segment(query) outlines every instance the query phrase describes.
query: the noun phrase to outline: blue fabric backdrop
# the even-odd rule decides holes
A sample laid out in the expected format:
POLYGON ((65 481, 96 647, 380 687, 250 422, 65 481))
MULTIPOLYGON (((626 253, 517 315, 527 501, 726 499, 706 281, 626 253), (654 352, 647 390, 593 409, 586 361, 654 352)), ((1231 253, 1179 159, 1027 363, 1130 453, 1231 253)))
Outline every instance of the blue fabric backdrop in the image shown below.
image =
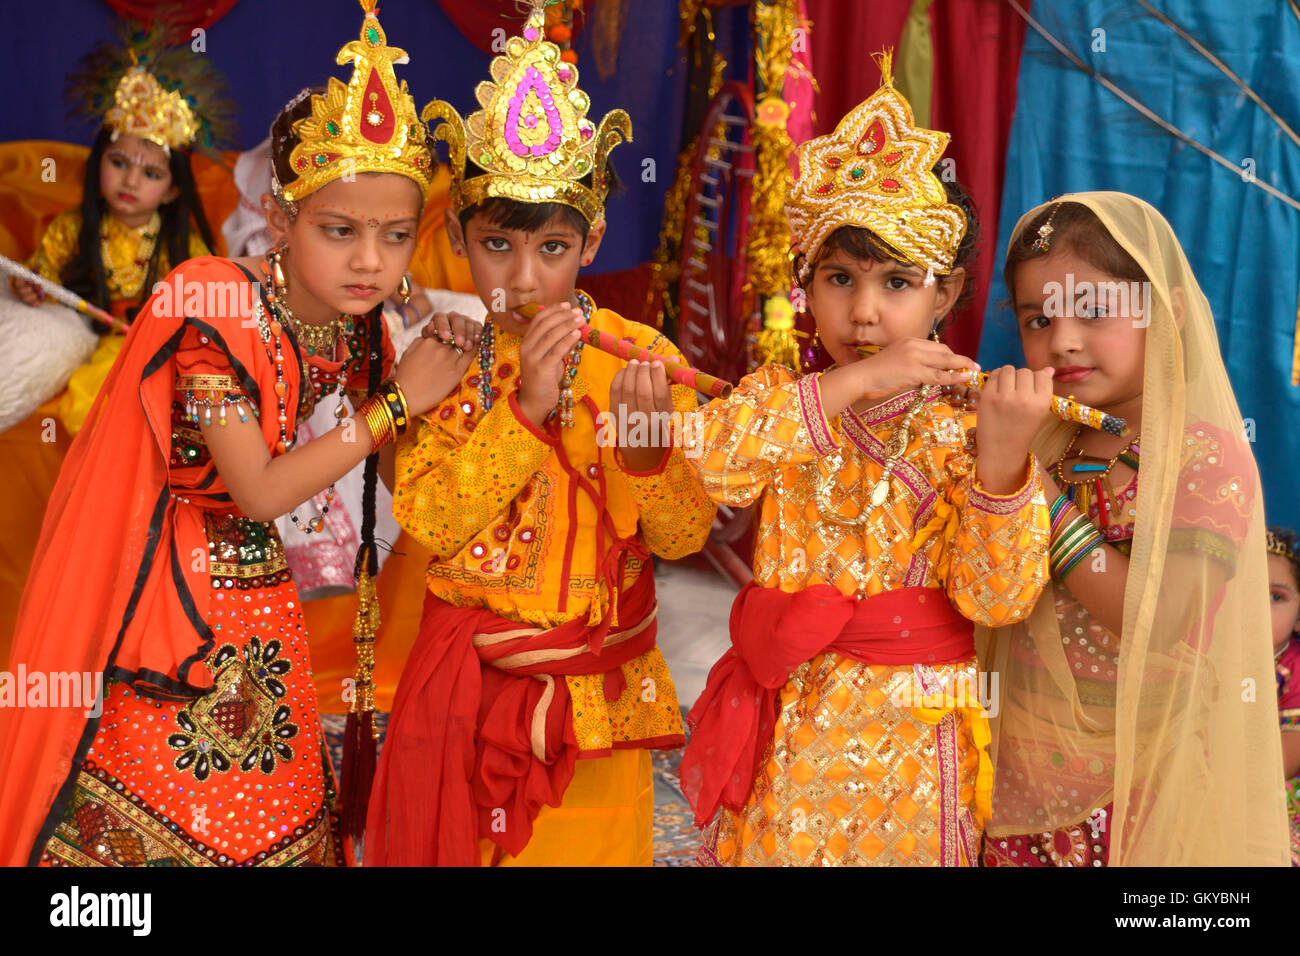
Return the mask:
MULTIPOLYGON (((1171 221, 1214 312, 1224 357, 1243 416, 1256 424, 1255 453, 1263 476, 1269 521, 1300 528, 1295 473, 1300 460, 1300 389, 1290 385, 1300 272, 1300 213, 1161 130, 1066 60, 1031 27, 1021 62, 1017 110, 1010 138, 998 244, 983 254, 1003 257, 1013 226, 1024 211, 1063 192, 1103 189, 1126 191, 1152 203, 1171 221)), ((1253 158, 1257 178, 1300 200, 1300 148, 1220 71, 1178 36, 1129 0, 1035 0, 1030 13, 1071 51, 1173 125, 1235 163, 1253 158), (1096 29, 1105 30, 1105 52, 1092 52, 1096 29)), ((1300 21, 1285 2, 1216 3, 1209 0, 1153 0, 1153 5, 1219 57, 1294 129, 1300 129, 1300 21)), ((998 267, 978 358, 983 366, 1024 362, 998 267)))
MULTIPOLYGON (((634 142, 614 150, 616 165, 629 190, 610 207, 611 228, 598 259, 599 271, 618 271, 652 259, 665 200, 679 150, 686 68, 677 45, 679 26, 676 2, 630 2, 615 74, 601 81, 584 31, 577 40, 581 86, 591 95, 594 121, 616 106, 627 110, 633 121, 634 142), (654 159, 654 180, 643 182, 643 160, 654 159)), ((333 64, 336 51, 360 31, 361 13, 357 0, 242 0, 206 33, 206 52, 226 75, 239 109, 240 149, 262 141, 277 110, 304 86, 323 83, 329 74, 346 80, 350 72, 333 64)), ((36 3, 4 3, 4 22, 12 42, 0 69, 0 87, 9 93, 0 116, 0 140, 48 139, 89 143, 95 129, 68 123, 63 93, 64 76, 96 41, 114 35, 117 18, 103 0, 47 0, 36 3)), ((418 109, 433 98, 446 99, 463 113, 477 107, 472 91, 487 75, 489 58, 454 27, 434 0, 389 0, 381 5, 380 17, 391 44, 409 51, 410 65, 396 67, 398 78, 407 80, 418 109)), ((743 77, 748 47, 747 8, 719 10, 715 18, 718 48, 743 77)), ((521 29, 522 19, 501 21, 510 36, 521 29)))

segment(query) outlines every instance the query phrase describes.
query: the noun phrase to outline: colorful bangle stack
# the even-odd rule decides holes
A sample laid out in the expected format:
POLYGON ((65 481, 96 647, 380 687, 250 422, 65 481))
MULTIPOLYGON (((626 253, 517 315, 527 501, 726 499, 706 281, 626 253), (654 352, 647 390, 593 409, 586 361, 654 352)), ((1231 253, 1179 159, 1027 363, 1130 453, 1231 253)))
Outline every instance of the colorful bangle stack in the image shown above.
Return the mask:
POLYGON ((1049 508, 1051 527, 1051 542, 1049 550, 1049 565, 1052 578, 1058 581, 1063 580, 1083 559, 1100 545, 1105 543, 1105 539, 1088 519, 1082 515, 1068 498, 1063 495, 1057 498, 1049 508))
POLYGON ((381 385, 379 390, 365 401, 358 410, 366 423, 372 438, 372 451, 376 451, 393 442, 406 431, 409 423, 409 411, 404 394, 396 382, 391 380, 381 385))

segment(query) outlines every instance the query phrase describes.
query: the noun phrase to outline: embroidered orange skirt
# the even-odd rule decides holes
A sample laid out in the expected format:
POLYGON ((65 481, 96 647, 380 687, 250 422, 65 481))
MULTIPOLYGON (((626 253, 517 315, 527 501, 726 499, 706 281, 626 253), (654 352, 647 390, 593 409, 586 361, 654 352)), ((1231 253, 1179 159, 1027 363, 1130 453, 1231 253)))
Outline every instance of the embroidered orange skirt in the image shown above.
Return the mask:
POLYGON ((213 690, 187 703, 146 699, 123 682, 109 682, 98 732, 76 777, 75 791, 40 860, 43 865, 99 866, 280 865, 342 865, 332 770, 324 751, 300 605, 295 587, 288 581, 269 587, 214 592, 210 622, 218 642, 205 662, 216 680, 213 690))

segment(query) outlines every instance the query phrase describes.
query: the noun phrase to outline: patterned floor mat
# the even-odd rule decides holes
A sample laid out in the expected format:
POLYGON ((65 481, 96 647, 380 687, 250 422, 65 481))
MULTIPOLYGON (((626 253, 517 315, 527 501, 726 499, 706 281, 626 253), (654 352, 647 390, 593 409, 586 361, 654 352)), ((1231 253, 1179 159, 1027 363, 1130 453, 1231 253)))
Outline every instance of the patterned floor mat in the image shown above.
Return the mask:
MULTIPOLYGON (((679 774, 682 751, 652 751, 655 798, 655 810, 653 830, 654 866, 672 867, 693 865, 699 842, 699 834, 692 824, 690 809, 680 789, 679 774)), ((336 769, 342 765, 342 749, 347 715, 322 715, 322 724, 331 758, 336 769)), ((387 713, 376 712, 375 725, 380 735, 380 748, 386 731, 387 713)))

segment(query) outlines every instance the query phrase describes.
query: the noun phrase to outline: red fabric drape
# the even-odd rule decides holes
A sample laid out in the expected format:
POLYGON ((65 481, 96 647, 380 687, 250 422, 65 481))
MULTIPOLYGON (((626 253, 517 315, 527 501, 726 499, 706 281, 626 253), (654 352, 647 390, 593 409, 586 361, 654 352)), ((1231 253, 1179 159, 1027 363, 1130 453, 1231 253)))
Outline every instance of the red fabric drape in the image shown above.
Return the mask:
POLYGON ((1008 5, 977 0, 938 0, 930 9, 934 60, 931 126, 951 133, 952 141, 946 155, 954 158, 957 177, 973 200, 981 222, 981 244, 973 271, 976 279, 973 300, 959 313, 955 313, 944 340, 957 352, 973 356, 977 353, 993 271, 1000 268, 1003 250, 996 248, 1008 138, 1015 110, 1018 73, 1026 23, 1008 5))
POLYGON ((897 48, 905 22, 912 6, 912 0, 873 0, 869 3, 846 3, 841 0, 806 0, 807 17, 812 23, 809 39, 819 92, 815 96, 814 135, 819 136, 832 132, 841 118, 879 87, 880 73, 870 55, 887 47, 897 48))
POLYGON ((916 587, 887 591, 861 601, 824 584, 791 593, 750 584, 737 595, 730 621, 732 645, 711 670, 704 690, 687 718, 693 732, 681 765, 682 790, 693 810, 697 827, 706 826, 722 805, 738 813, 748 798, 776 723, 778 694, 797 665, 827 651, 871 665, 933 664, 966 660, 974 656, 973 628, 937 590, 916 587))
POLYGON ((188 31, 196 27, 208 29, 234 7, 238 0, 106 0, 107 5, 122 18, 148 22, 154 20, 160 11, 170 14, 178 27, 188 31))
POLYGON ((518 856, 532 835, 532 824, 544 804, 559 806, 574 772, 578 749, 573 730, 572 707, 563 675, 603 673, 621 679, 621 665, 653 647, 658 627, 655 621, 636 629, 654 610, 653 576, 648 571, 618 597, 618 619, 634 636, 613 646, 603 643, 610 634, 612 614, 593 627, 582 617, 539 634, 475 646, 474 634, 520 631, 520 624, 478 608, 457 608, 428 594, 420 632, 399 684, 371 796, 365 844, 367 866, 476 866, 479 860, 479 837, 488 837, 509 854, 518 856), (591 648, 568 658, 518 662, 530 652, 585 648, 591 648), (545 722, 541 741, 534 739, 534 724, 539 708, 545 722), (554 675, 551 691, 532 675, 554 675))

